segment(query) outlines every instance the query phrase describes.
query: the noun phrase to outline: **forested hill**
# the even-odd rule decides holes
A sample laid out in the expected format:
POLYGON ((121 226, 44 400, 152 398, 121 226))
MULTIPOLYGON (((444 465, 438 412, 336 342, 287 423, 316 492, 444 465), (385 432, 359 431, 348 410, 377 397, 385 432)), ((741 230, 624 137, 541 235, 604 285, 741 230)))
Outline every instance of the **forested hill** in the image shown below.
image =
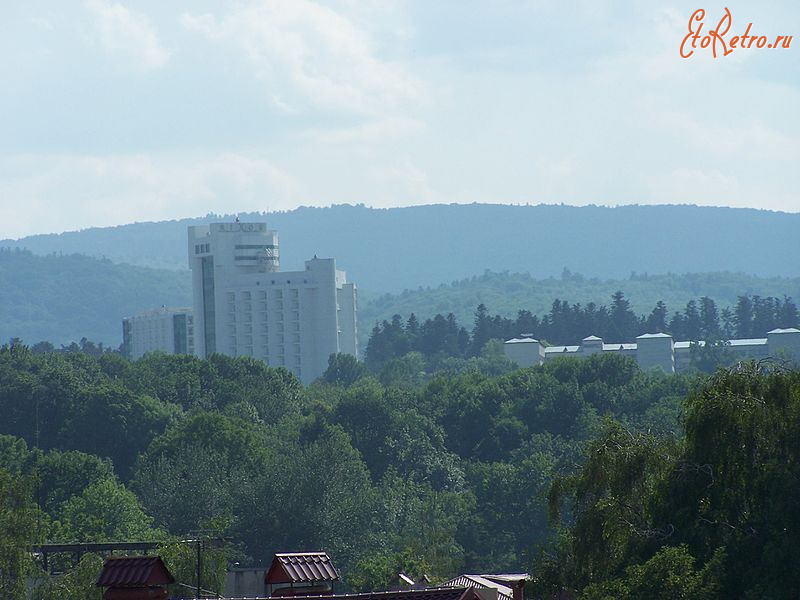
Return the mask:
MULTIPOLYGON (((182 306, 191 304, 190 272, 137 267, 79 255, 36 256, 27 251, 0 250, 0 345, 17 336, 31 345, 45 340, 58 345, 78 341, 83 337, 116 348, 121 342, 121 318, 163 305, 182 306)), ((486 273, 449 284, 392 294, 379 295, 362 290, 359 305, 359 331, 362 350, 375 323, 399 313, 406 319, 412 312, 422 319, 452 312, 460 324, 471 329, 477 305, 484 303, 491 313, 513 318, 521 308, 540 316, 549 312, 555 298, 570 303, 608 305, 613 293, 622 289, 636 314, 648 314, 659 300, 665 302, 670 314, 683 309, 687 302, 705 296, 714 300, 720 309, 735 306, 740 295, 800 299, 800 278, 764 278, 732 273, 716 273, 673 275, 634 275, 624 279, 593 279, 565 271, 557 278, 535 279, 528 274, 486 273)))
MULTIPOLYGON (((313 255, 336 257, 338 263, 363 290, 393 292, 462 279, 487 270, 529 273, 536 278, 559 276, 564 268, 602 278, 623 278, 632 272, 665 273, 732 271, 767 276, 800 276, 800 214, 756 210, 689 206, 574 207, 561 205, 514 206, 506 205, 455 204, 383 209, 344 205, 327 208, 302 207, 288 212, 240 215, 242 220, 263 219, 280 234, 283 269, 295 269, 313 255)), ((139 265, 186 269, 186 226, 218 220, 222 217, 210 214, 202 218, 154 223, 143 223, 0 241, 0 246, 22 246, 36 253, 81 253, 139 265)))
POLYGON ((564 271, 559 278, 535 279, 527 274, 494 273, 490 272, 437 287, 405 291, 400 294, 387 294, 362 301, 359 307, 360 334, 367 333, 377 321, 390 320, 395 313, 407 318, 412 312, 421 320, 440 314, 453 313, 459 323, 470 328, 478 305, 483 304, 494 314, 513 318, 521 308, 541 317, 549 312, 555 299, 585 305, 592 302, 598 305, 608 305, 613 294, 619 290, 623 291, 636 315, 648 315, 658 301, 664 301, 670 314, 682 310, 688 301, 704 296, 711 298, 721 308, 735 306, 741 295, 800 299, 800 278, 763 278, 737 273, 704 273, 649 275, 632 275, 627 278, 602 280, 564 271))
POLYGON ((48 341, 55 344, 67 344, 85 337, 115 348, 121 343, 121 321, 123 317, 163 305, 183 306, 191 303, 190 279, 188 270, 184 272, 114 264, 108 260, 102 260, 80 255, 66 255, 36 256, 26 251, 0 250, 0 340, 5 344, 11 337, 18 337, 31 344, 40 341, 48 341))

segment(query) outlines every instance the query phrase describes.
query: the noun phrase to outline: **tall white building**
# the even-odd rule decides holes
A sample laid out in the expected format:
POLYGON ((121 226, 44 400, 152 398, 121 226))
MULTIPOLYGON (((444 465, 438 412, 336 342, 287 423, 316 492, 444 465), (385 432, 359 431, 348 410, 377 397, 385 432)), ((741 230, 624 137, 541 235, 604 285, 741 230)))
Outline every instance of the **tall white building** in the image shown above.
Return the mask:
POLYGON ((170 354, 194 354, 194 332, 192 308, 171 308, 163 307, 123 319, 123 354, 132 359, 138 359, 148 352, 158 351, 170 354))
POLYGON ((358 354, 356 335, 356 287, 347 281, 345 272, 336 269, 335 260, 314 258, 305 262, 305 271, 280 272, 278 235, 263 223, 244 223, 234 222, 189 227, 188 238, 189 265, 192 271, 196 353, 203 358, 215 352, 233 356, 254 356, 273 366, 287 368, 304 383, 311 382, 326 370, 330 353, 358 354))

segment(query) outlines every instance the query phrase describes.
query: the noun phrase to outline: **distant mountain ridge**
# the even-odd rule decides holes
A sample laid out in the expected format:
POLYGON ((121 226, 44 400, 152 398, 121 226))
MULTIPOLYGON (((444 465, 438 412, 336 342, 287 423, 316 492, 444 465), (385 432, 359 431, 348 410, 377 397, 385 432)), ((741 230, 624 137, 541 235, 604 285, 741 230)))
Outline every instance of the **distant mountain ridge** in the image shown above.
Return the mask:
MULTIPOLYGON (((295 269, 313 255, 336 257, 338 266, 362 289, 378 292, 397 292, 466 278, 485 271, 530 273, 535 278, 559 277, 564 267, 593 277, 619 279, 637 273, 738 272, 767 277, 800 275, 800 214, 757 210, 679 205, 603 207, 599 206, 454 204, 382 209, 345 205, 322 208, 303 207, 283 213, 240 213, 241 220, 263 220, 279 231, 283 269, 295 269)), ((79 253, 137 265, 177 269, 186 269, 186 226, 233 218, 209 215, 205 217, 110 227, 0 241, 0 246, 27 248, 36 254, 79 253)))

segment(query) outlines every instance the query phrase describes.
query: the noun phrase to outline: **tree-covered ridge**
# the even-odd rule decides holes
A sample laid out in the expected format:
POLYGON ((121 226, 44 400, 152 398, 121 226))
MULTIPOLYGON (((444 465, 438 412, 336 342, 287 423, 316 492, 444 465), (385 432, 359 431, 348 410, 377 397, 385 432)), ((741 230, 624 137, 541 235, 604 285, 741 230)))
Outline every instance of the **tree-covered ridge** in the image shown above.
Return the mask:
POLYGON ((622 290, 636 315, 648 314, 659 300, 668 307, 667 320, 690 301, 703 296, 713 300, 719 310, 734 307, 742 295, 779 298, 800 298, 800 278, 766 278, 730 272, 647 275, 635 273, 624 279, 604 279, 585 277, 565 269, 559 278, 538 279, 526 273, 491 272, 436 287, 407 290, 400 294, 367 295, 359 307, 360 331, 370 331, 376 322, 390 321, 395 314, 407 316, 413 312, 418 320, 423 321, 438 314, 445 315, 452 313, 460 324, 472 323, 476 306, 483 304, 502 317, 514 318, 521 309, 541 317, 550 311, 556 299, 586 307, 592 303, 597 306, 607 303, 615 292, 622 290))
POLYGON ((115 348, 121 343, 121 322, 124 317, 164 305, 173 306, 191 305, 190 273, 114 264, 110 261, 79 255, 37 256, 27 251, 0 249, 0 339, 5 342, 14 337, 21 338, 30 344, 46 341, 56 345, 69 344, 85 337, 115 348))
MULTIPOLYGON (((265 221, 280 233, 282 262, 285 269, 302 268, 302 261, 314 255, 336 257, 337 263, 362 289, 395 293, 420 286, 434 286, 489 270, 529 273, 536 278, 558 277, 563 267, 599 277, 621 279, 633 272, 717 272, 725 270, 768 276, 800 276, 797 258, 800 253, 800 214, 717 207, 679 206, 575 206, 554 205, 442 204, 385 209, 343 205, 326 208, 303 207, 287 212, 238 214, 242 221, 265 221)), ((0 245, 24 247, 38 253, 80 253, 143 266, 186 268, 186 227, 235 217, 209 215, 198 218, 90 229, 62 234, 32 236, 21 240, 1 241, 0 245)), ((495 302, 470 300, 471 308, 480 302, 499 307, 495 302)), ((789 292, 777 290, 760 295, 778 295, 789 292)), ((452 309, 433 307, 433 311, 447 313, 452 309)), ((416 308, 394 312, 419 312, 416 308)), ((708 292, 695 289, 694 296, 708 292)))

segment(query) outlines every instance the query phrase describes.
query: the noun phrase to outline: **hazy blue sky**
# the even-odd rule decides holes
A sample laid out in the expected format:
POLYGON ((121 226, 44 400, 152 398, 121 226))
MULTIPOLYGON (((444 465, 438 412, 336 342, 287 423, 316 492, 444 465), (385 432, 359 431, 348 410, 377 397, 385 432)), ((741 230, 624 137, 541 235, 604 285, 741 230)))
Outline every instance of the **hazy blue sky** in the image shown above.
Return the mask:
MULTIPOLYGON (((717 25, 726 5, 680 2, 394 0, 323 2, 307 0, 201 1, 30 0, 2 3, 0 23, 0 237, 234 211, 269 210, 347 202, 382 207, 443 202, 613 204, 692 203, 800 211, 800 39, 787 50, 739 50, 715 61, 707 49, 684 61, 678 52, 693 10, 707 8, 706 28, 717 25)), ((800 36, 800 2, 728 2, 734 20, 730 35, 743 33, 749 22, 757 34, 800 36)))

